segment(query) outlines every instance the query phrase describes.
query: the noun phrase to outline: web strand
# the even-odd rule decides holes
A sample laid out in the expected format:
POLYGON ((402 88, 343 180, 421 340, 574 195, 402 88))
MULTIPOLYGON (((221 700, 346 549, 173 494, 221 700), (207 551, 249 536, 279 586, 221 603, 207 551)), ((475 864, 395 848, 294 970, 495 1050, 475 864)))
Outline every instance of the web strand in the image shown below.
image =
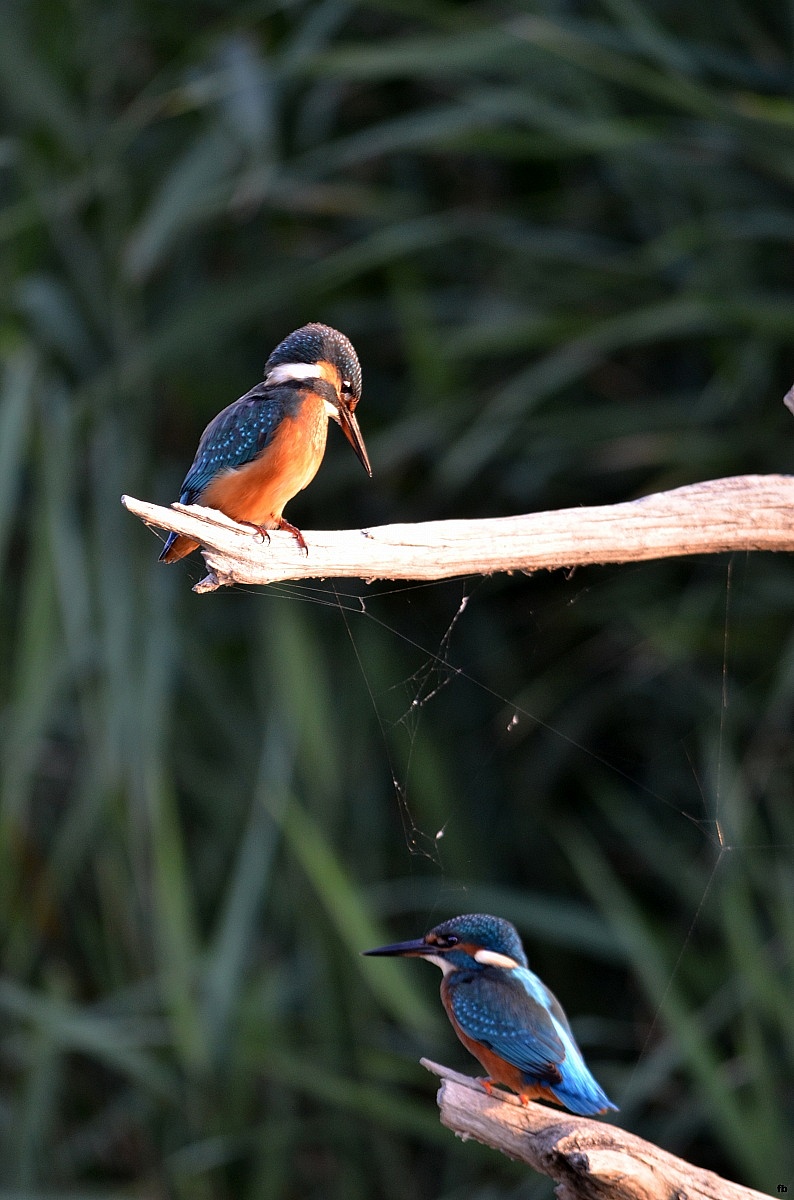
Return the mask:
MULTIPOLYGON (((444 894, 445 868, 441 853, 443 840, 456 815, 452 810, 435 833, 423 830, 415 819, 411 799, 411 774, 422 721, 427 710, 452 688, 473 687, 505 710, 504 724, 509 734, 526 721, 623 782, 638 794, 671 811, 698 830, 710 852, 706 873, 698 882, 698 894, 679 898, 678 914, 686 929, 661 993, 655 997, 654 1008, 631 1079, 654 1043, 672 992, 684 968, 697 933, 713 903, 716 885, 724 870, 728 855, 737 859, 749 853, 770 853, 793 848, 761 840, 737 843, 735 835, 726 825, 726 753, 730 731, 731 677, 730 663, 734 637, 734 558, 730 558, 725 576, 716 760, 710 783, 700 778, 697 766, 684 746, 691 778, 699 796, 695 813, 682 808, 681 797, 667 795, 574 736, 490 684, 455 659, 454 635, 465 614, 472 609, 481 580, 472 589, 472 580, 413 583, 376 590, 370 587, 365 595, 331 585, 283 584, 263 588, 261 594, 328 608, 338 612, 379 731, 385 763, 410 858, 425 858, 440 872, 438 904, 444 894), (404 690, 407 703, 396 715, 389 713, 383 695, 377 695, 369 667, 358 645, 356 622, 369 621, 388 638, 422 656, 418 667, 389 686, 391 694, 404 690), (456 586, 460 589, 437 641, 397 628, 377 611, 379 601, 404 597, 408 600, 418 590, 456 586), (398 767, 392 739, 402 729, 407 739, 407 750, 398 767)), ((587 582, 564 605, 575 604, 593 585, 587 582)))

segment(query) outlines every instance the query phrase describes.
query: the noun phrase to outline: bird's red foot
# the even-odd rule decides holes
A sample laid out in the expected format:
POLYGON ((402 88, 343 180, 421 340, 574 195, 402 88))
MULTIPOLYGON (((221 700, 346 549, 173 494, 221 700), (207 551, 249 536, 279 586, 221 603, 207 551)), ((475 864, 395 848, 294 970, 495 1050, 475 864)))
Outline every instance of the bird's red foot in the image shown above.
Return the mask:
POLYGON ((261 540, 264 544, 265 541, 270 542, 270 536, 266 527, 252 522, 242 520, 237 523, 253 530, 260 535, 261 540))
POLYGON ((495 1094, 492 1080, 488 1077, 484 1077, 479 1080, 483 1088, 490 1098, 495 1094))
POLYGON ((303 550, 308 558, 308 548, 302 533, 299 529, 281 517, 279 520, 279 528, 292 534, 298 543, 299 547, 303 550))

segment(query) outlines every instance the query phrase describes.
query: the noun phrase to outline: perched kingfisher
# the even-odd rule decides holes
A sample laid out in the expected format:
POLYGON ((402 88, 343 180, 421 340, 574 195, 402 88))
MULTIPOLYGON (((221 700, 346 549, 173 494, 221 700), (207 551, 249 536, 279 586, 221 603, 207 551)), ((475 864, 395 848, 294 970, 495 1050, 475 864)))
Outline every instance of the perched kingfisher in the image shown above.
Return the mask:
MULTIPOLYGON (((263 381, 217 415, 204 430, 193 462, 183 482, 179 499, 182 504, 198 503, 218 509, 237 522, 254 526, 267 537, 267 530, 282 529, 291 533, 305 552, 307 548, 302 533, 281 515, 287 502, 313 480, 324 455, 329 417, 338 423, 369 475, 373 474, 355 413, 362 389, 361 367, 352 344, 343 334, 325 324, 311 323, 293 332, 278 345, 266 362, 263 381)), ((166 563, 178 561, 200 545, 194 538, 170 532, 159 558, 166 563)))
POLYGON ((592 1115, 616 1109, 587 1068, 561 1005, 539 978, 530 969, 518 932, 510 922, 487 914, 469 914, 452 918, 431 929, 422 939, 385 946, 363 952, 368 955, 421 956, 442 969, 441 998, 456 1035, 489 1073, 483 1084, 490 1095, 495 1082, 516 1092, 524 1105, 534 1098, 549 1101, 579 1115, 592 1115))

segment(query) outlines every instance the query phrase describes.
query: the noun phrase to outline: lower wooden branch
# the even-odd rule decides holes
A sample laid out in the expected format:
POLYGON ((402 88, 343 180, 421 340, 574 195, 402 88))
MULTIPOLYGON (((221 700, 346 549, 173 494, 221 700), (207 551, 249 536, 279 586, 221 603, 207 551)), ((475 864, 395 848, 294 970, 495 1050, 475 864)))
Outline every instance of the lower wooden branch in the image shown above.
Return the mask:
POLYGON ((149 524, 187 534, 199 540, 210 574, 195 590, 211 590, 225 583, 264 584, 288 580, 333 577, 433 580, 457 576, 623 562, 724 551, 794 551, 794 476, 750 475, 703 482, 611 506, 584 507, 495 519, 442 521, 342 531, 304 531, 309 553, 304 553, 291 534, 274 530, 269 541, 215 511, 197 506, 164 508, 124 496, 122 504, 149 524))
POLYGON ((438 1100, 442 1123, 462 1139, 472 1138, 534 1168, 555 1181, 558 1200, 765 1200, 762 1193, 730 1182, 709 1171, 696 1167, 648 1142, 602 1120, 580 1117, 537 1103, 521 1104, 518 1098, 507 1093, 488 1095, 479 1081, 423 1058, 422 1066, 442 1079, 438 1100))

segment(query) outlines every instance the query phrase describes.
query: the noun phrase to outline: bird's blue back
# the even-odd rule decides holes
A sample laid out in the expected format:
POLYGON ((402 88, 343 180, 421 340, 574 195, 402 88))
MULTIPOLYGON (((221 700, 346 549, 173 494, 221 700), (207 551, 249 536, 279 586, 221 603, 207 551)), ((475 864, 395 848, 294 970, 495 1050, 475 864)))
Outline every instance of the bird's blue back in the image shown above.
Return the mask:
POLYGON ((182 484, 180 503, 187 504, 199 502, 201 495, 215 476, 223 470, 239 468, 256 458, 268 445, 285 416, 294 416, 299 406, 300 398, 297 389, 288 385, 266 387, 265 383, 260 383, 249 392, 220 412, 204 430, 193 462, 182 484))
POLYGON ((496 966, 482 969, 452 971, 444 979, 446 1000, 458 1025, 467 1036, 485 1046, 525 1074, 527 1083, 543 1084, 572 1112, 588 1115, 616 1107, 607 1097, 586 1066, 561 1006, 539 978, 526 967, 507 970, 496 966))

